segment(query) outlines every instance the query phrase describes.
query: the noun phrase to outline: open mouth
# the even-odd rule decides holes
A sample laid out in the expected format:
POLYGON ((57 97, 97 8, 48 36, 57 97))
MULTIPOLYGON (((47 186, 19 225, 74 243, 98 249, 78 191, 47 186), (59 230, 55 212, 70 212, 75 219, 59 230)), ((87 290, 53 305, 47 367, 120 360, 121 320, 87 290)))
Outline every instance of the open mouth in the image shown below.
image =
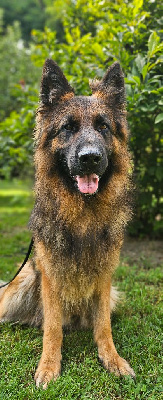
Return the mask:
POLYGON ((92 174, 88 175, 80 176, 78 175, 73 178, 76 180, 79 191, 83 194, 86 194, 91 195, 96 193, 98 189, 99 180, 99 176, 95 174, 92 174))

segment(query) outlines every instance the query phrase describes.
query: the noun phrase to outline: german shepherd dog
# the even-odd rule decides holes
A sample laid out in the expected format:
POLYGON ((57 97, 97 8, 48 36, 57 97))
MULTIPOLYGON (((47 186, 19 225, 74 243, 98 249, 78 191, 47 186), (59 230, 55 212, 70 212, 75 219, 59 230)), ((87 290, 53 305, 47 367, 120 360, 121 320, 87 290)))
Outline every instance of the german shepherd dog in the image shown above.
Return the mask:
POLYGON ((44 65, 41 84, 40 99, 36 120, 35 139, 35 159, 36 175, 35 192, 36 198, 29 225, 34 241, 34 257, 10 284, 1 289, 0 314, 1 321, 16 321, 35 326, 43 325, 43 352, 35 376, 36 385, 45 388, 52 379, 56 380, 60 373, 61 363, 62 327, 71 324, 78 315, 82 327, 92 326, 99 357, 104 367, 117 375, 135 375, 128 362, 119 356, 114 345, 112 337, 110 315, 116 301, 116 291, 111 284, 112 275, 119 261, 119 255, 123 240, 125 226, 131 217, 131 159, 128 149, 128 134, 125 105, 124 77, 118 62, 114 63, 100 81, 92 81, 90 85, 92 92, 92 96, 76 96, 63 73, 53 60, 47 59, 44 65))

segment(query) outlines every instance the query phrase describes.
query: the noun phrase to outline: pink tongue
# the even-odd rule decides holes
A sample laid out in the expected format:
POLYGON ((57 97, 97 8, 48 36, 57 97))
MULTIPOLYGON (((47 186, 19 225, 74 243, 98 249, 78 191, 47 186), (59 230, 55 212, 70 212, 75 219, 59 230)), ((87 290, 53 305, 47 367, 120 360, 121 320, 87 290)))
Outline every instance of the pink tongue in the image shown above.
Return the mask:
POLYGON ((89 174, 91 175, 86 175, 81 177, 78 175, 77 174, 76 179, 78 186, 78 188, 81 193, 88 194, 92 194, 96 192, 98 188, 99 177, 95 174, 89 174))

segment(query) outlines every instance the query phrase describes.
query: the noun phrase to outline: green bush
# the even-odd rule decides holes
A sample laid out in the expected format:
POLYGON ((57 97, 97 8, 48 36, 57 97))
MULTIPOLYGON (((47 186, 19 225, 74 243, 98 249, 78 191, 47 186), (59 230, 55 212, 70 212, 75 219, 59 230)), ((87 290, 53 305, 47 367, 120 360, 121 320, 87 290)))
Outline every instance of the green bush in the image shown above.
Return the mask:
POLYGON ((33 146, 32 135, 34 127, 35 117, 35 110, 38 98, 38 93, 37 89, 28 87, 26 87, 25 92, 19 84, 15 89, 18 97, 20 96, 23 104, 22 108, 18 111, 12 111, 9 117, 0 123, 0 176, 8 179, 19 176, 23 177, 23 175, 29 176, 33 170, 33 146))
POLYGON ((163 230, 163 223, 161 216, 163 209, 163 197, 162 193, 163 173, 161 152, 162 144, 162 133, 161 129, 163 118, 163 112, 161 112, 163 102, 162 98, 163 88, 161 85, 161 69, 159 75, 159 68, 157 68, 161 60, 160 55, 163 46, 160 43, 160 39, 154 31, 150 36, 148 42, 148 50, 146 55, 138 54, 132 64, 131 72, 127 74, 126 85, 129 115, 129 121, 131 133, 131 148, 134 156, 134 160, 136 179, 138 187, 139 197, 137 204, 136 216, 136 220, 132 226, 131 231, 134 234, 145 234, 157 237, 163 230))
MULTIPOLYGON (((31 58, 31 52, 30 48, 26 48, 22 39, 21 38, 21 33, 19 23, 15 22, 12 26, 7 27, 5 36, 1 31, 0 50, 0 63, 1 67, 0 82, 0 121, 4 120, 5 117, 8 117, 13 110, 19 110, 22 104, 21 96, 21 92, 17 93, 17 87, 19 86, 25 89, 29 85, 33 87, 34 82, 38 82, 38 73, 37 69, 33 65, 31 58)), ((0 17, 1 25, 3 20, 0 17)))
POLYGON ((63 70, 67 78, 78 94, 90 94, 88 79, 96 77, 101 78, 110 64, 116 60, 120 62, 125 74, 129 127, 131 131, 131 145, 135 166, 135 173, 138 190, 138 198, 135 210, 135 222, 130 228, 130 234, 135 235, 150 235, 156 237, 160 235, 163 229, 161 217, 162 206, 161 187, 163 179, 161 165, 161 125, 163 118, 163 114, 161 110, 162 104, 161 61, 162 63, 161 22, 159 7, 160 0, 145 1, 141 0, 96 1, 86 0, 79 0, 66 2, 59 0, 50 4, 48 0, 47 15, 49 15, 51 26, 54 17, 54 24, 59 24, 61 30, 57 32, 46 27, 43 32, 32 30, 33 43, 29 45, 28 53, 29 63, 32 72, 31 77, 32 81, 22 96, 17 96, 17 91, 22 93, 22 88, 15 85, 13 100, 17 102, 17 112, 13 111, 0 125, 1 134, 0 145, 0 153, 4 155, 0 165, 1 175, 6 176, 17 174, 31 164, 31 133, 34 123, 34 110, 37 103, 38 87, 38 76, 46 58, 51 57, 58 63, 63 70), (36 83, 34 86, 34 79, 37 74, 36 83))

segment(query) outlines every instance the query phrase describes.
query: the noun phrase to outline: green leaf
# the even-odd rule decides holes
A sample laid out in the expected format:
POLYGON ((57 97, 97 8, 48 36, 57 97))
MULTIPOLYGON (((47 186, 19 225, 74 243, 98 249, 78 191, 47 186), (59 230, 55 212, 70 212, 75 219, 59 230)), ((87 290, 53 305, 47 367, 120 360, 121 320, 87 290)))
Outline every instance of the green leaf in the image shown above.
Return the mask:
POLYGON ((148 70, 148 68, 150 64, 148 63, 144 65, 141 72, 143 77, 143 80, 145 80, 148 70))
POLYGON ((163 57, 162 59, 161 57, 157 59, 154 63, 150 64, 149 65, 148 71, 149 70, 150 71, 152 69, 158 64, 163 62, 163 57))
POLYGON ((155 120, 155 124, 156 124, 162 121, 163 119, 163 113, 159 113, 161 114, 158 114, 155 120))
POLYGON ((163 177, 163 172, 162 168, 158 168, 157 167, 156 172, 155 174, 159 182, 161 182, 163 177))
POLYGON ((133 13, 134 18, 135 17, 139 10, 142 6, 143 4, 143 0, 133 0, 133 6, 134 4, 133 13))
POLYGON ((125 78, 125 83, 127 84, 136 85, 136 83, 133 79, 129 78, 131 79, 125 78))
POLYGON ((99 43, 95 42, 92 46, 92 48, 99 58, 103 60, 104 61, 106 57, 104 51, 103 52, 101 45, 100 47, 99 43))
POLYGON ((140 84, 140 78, 137 76, 133 76, 133 80, 137 83, 140 84))
POLYGON ((68 30, 67 28, 65 31, 66 35, 66 39, 68 43, 68 44, 72 44, 73 43, 73 39, 71 34, 68 30))
POLYGON ((156 46, 157 47, 160 40, 160 39, 156 32, 154 32, 156 31, 152 32, 148 40, 148 57, 150 58, 155 50, 156 50, 156 46))
POLYGON ((145 65, 146 61, 145 57, 144 57, 140 54, 138 54, 135 60, 136 65, 140 73, 142 73, 142 70, 145 65))

